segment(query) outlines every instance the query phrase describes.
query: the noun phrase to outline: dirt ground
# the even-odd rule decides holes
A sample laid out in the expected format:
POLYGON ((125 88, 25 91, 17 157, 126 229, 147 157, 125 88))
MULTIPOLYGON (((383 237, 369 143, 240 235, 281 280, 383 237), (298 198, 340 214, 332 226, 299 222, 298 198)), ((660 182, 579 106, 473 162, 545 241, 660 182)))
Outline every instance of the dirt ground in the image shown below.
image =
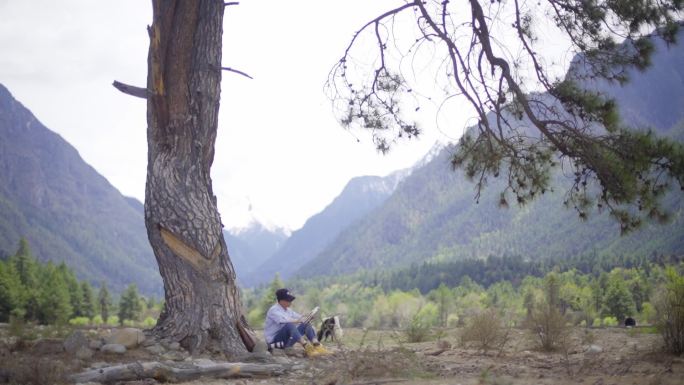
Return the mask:
POLYGON ((193 381, 185 385, 256 384, 398 384, 458 385, 485 384, 498 385, 537 384, 560 385, 572 384, 601 385, 629 385, 633 384, 666 385, 684 384, 684 358, 661 353, 662 341, 660 335, 644 332, 648 329, 633 329, 615 328, 590 330, 578 328, 573 331, 566 352, 545 353, 537 350, 528 332, 515 329, 511 331, 510 341, 501 353, 494 351, 483 352, 461 346, 458 329, 447 330, 440 340, 450 343, 451 347, 438 355, 432 355, 446 345, 435 340, 419 343, 402 343, 399 334, 389 331, 345 330, 344 345, 327 344, 335 355, 313 359, 296 359, 296 364, 304 364, 305 368, 281 377, 268 379, 244 379, 237 381, 193 381), (587 351, 592 344, 601 348, 601 352, 587 351))
MULTIPOLYGON (((479 351, 459 343, 461 330, 451 329, 436 333, 430 341, 418 343, 404 343, 402 334, 392 331, 369 331, 357 329, 345 329, 343 343, 327 343, 326 347, 335 353, 329 356, 310 359, 300 356, 286 356, 280 352, 276 356, 277 361, 291 368, 285 375, 271 378, 213 379, 198 380, 184 383, 188 385, 323 384, 353 384, 357 385, 386 384, 470 385, 474 384, 491 385, 541 384, 556 385, 576 384, 591 385, 629 385, 634 384, 665 385, 684 384, 684 358, 661 353, 662 341, 660 335, 651 333, 649 329, 627 329, 623 328, 589 329, 575 328, 564 351, 548 353, 537 350, 528 332, 518 329, 511 330, 509 341, 502 351, 479 351)), ((28 362, 27 368, 33 376, 31 384, 48 384, 60 382, 55 379, 98 365, 153 360, 143 349, 131 350, 123 356, 109 356, 98 354, 87 360, 77 360, 65 354, 45 354, 34 356, 30 347, 0 354, 0 383, 13 383, 2 376, 13 362, 28 362)), ((149 385, 158 383, 153 380, 124 383, 130 385, 149 385)), ((295 353, 303 353, 300 347, 295 353)))

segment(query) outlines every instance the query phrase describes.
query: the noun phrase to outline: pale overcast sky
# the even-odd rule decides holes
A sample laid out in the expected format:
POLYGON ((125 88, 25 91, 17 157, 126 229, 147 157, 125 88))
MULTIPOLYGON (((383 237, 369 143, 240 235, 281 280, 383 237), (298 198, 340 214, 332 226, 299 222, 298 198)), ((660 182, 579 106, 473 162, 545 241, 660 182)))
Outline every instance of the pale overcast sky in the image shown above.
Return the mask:
MULTIPOLYGON (((218 137, 212 175, 222 219, 228 228, 247 225, 253 215, 262 222, 297 230, 307 218, 323 209, 339 193, 350 178, 360 175, 383 175, 413 165, 438 141, 456 140, 467 123, 468 114, 460 114, 445 128, 436 129, 427 123, 422 140, 403 143, 386 156, 378 155, 366 133, 350 134, 338 125, 323 89, 329 70, 339 59, 355 31, 367 21, 398 4, 397 0, 303 0, 292 2, 277 0, 241 0, 240 5, 227 7, 224 23, 224 45, 223 64, 249 73, 254 80, 224 72, 218 137)), ((148 39, 146 27, 151 21, 151 2, 143 0, 96 1, 92 0, 0 0, 0 82, 43 123, 76 147, 82 157, 124 194, 143 200, 146 169, 146 118, 144 101, 120 93, 111 86, 113 80, 140 86, 145 86, 148 39)))

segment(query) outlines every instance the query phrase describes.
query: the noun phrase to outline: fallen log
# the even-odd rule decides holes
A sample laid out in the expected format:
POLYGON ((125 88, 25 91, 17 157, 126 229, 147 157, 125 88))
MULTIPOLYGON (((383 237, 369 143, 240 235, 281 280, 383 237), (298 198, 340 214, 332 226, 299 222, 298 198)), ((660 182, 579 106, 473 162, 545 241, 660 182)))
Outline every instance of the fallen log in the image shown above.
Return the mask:
POLYGON ((213 378, 265 377, 284 375, 288 368, 279 364, 264 364, 217 362, 209 360, 200 360, 190 363, 179 363, 179 368, 170 363, 152 362, 138 362, 113 366, 90 370, 72 375, 69 379, 75 383, 85 383, 89 382, 110 383, 118 381, 131 381, 151 378, 161 382, 168 382, 175 383, 193 380, 206 377, 213 378))

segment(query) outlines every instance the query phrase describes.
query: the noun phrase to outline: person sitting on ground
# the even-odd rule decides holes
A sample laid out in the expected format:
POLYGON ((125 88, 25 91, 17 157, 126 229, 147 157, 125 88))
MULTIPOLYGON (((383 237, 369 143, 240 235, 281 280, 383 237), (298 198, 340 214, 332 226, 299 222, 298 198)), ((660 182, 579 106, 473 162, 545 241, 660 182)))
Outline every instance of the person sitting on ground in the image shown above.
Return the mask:
POLYGON ((272 347, 285 349, 293 346, 297 343, 302 345, 308 357, 311 357, 330 354, 317 339, 315 330, 305 318, 290 308, 292 302, 296 297, 292 295, 286 287, 275 291, 277 302, 267 311, 264 328, 264 335, 270 351, 272 347))

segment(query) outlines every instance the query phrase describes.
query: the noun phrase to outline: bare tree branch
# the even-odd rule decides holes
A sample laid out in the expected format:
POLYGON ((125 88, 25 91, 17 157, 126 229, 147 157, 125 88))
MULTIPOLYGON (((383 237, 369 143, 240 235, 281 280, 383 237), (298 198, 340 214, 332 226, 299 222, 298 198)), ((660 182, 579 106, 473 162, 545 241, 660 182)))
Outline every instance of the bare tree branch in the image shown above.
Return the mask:
POLYGON ((113 86, 123 93, 140 98, 147 99, 149 93, 147 89, 141 87, 133 86, 122 83, 118 81, 114 81, 112 84, 113 86))
POLYGON ((222 70, 233 72, 241 75, 246 77, 250 79, 253 79, 253 77, 242 71, 238 70, 228 67, 221 67, 222 70))
POLYGON ((225 2, 224 5, 225 6, 239 5, 239 2, 225 2))

